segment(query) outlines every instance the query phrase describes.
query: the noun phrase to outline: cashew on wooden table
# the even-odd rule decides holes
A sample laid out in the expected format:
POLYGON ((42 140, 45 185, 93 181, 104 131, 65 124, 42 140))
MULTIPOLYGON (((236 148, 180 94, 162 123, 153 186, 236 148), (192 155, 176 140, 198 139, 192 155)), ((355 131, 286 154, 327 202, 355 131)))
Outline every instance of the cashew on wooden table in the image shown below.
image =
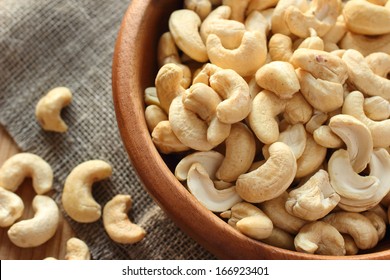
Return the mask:
POLYGON ((162 154, 174 154, 181 157, 174 171, 175 175, 202 204, 244 235, 278 247, 314 254, 339 255, 357 254, 362 250, 373 248, 384 238, 390 212, 390 79, 390 1, 374 1, 304 0, 245 0, 196 1, 186 0, 182 9, 174 11, 170 16, 168 30, 161 35, 158 45, 158 60, 159 70, 154 84, 145 89, 145 118, 154 143, 162 154))

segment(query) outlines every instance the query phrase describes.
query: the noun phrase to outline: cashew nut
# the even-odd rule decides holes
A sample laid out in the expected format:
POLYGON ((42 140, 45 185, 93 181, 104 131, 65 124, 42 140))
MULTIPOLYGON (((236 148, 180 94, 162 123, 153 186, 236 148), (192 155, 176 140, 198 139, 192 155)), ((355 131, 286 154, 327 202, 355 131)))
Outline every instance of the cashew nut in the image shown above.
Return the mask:
POLYGON ((342 113, 350 115, 354 117, 366 125, 370 129, 372 137, 374 147, 390 147, 390 120, 388 119, 381 121, 374 121, 367 117, 364 111, 364 97, 362 93, 358 91, 353 91, 346 96, 342 109, 342 113))
POLYGON ((294 243, 297 251, 309 253, 313 254, 326 255, 342 256, 346 254, 345 244, 343 236, 339 232, 336 228, 329 224, 321 221, 317 221, 309 224, 304 225, 294 239, 294 243))
POLYGON ((290 37, 286 35, 278 33, 275 34, 273 34, 268 43, 269 52, 270 58, 271 56, 272 61, 282 61, 289 62, 290 59, 293 54, 292 47, 294 46, 290 37))
POLYGON ((61 111, 64 107, 69 105, 72 100, 72 93, 68 88, 64 87, 58 87, 51 90, 43 97, 39 101, 36 106, 35 111, 35 115, 38 121, 44 130, 56 132, 65 132, 68 130, 68 126, 61 117, 61 111))
POLYGON ((247 10, 249 3, 253 0, 242 0, 238 1, 234 0, 223 0, 222 3, 222 4, 230 7, 232 12, 231 15, 231 19, 240 22, 244 22, 246 10, 247 10))
POLYGON ((349 234, 354 240, 356 244, 359 249, 369 249, 375 247, 378 242, 378 236, 377 231, 369 219, 359 213, 341 211, 334 213, 330 214, 321 220, 328 223, 337 229, 341 233, 349 234))
POLYGON ((137 224, 132 223, 126 213, 131 209, 132 205, 132 200, 130 195, 123 195, 119 194, 114 196, 111 200, 107 202, 103 209, 103 221, 104 227, 106 231, 110 238, 116 242, 123 244, 132 244, 138 242, 142 240, 146 234, 145 230, 137 224))
POLYGON ((242 201, 241 197, 237 194, 235 185, 226 189, 220 190, 216 189, 213 182, 210 178, 207 172, 204 168, 200 163, 194 163, 190 168, 188 172, 187 179, 187 184, 188 188, 192 194, 196 197, 201 204, 211 211, 216 212, 221 212, 225 211, 229 209, 238 202, 242 201))
POLYGON ((86 161, 76 166, 66 178, 62 195, 62 202, 65 212, 74 220, 81 223, 89 223, 97 221, 101 215, 101 206, 95 200, 92 195, 92 186, 94 182, 108 178, 112 173, 112 169, 111 165, 101 160, 89 160, 91 161, 86 161))
POLYGON ((337 44, 343 38, 347 31, 347 30, 344 18, 342 15, 339 15, 336 21, 336 22, 324 36, 322 36, 322 39, 325 41, 323 42, 333 43, 337 44))
POLYGON ((300 87, 299 81, 295 73, 294 68, 290 63, 282 61, 272 61, 259 68, 256 73, 256 80, 259 86, 264 89, 268 90, 274 93, 282 99, 290 99, 295 93, 299 91, 300 87))
POLYGON ((317 129, 322 125, 328 120, 328 114, 318 110, 314 110, 314 111, 310 119, 306 124, 305 127, 307 132, 313 134, 316 129, 317 129))
POLYGON ((59 223, 60 213, 57 205, 53 199, 44 195, 36 195, 31 203, 35 214, 33 218, 20 221, 12 225, 8 231, 8 236, 12 243, 19 247, 26 248, 39 246, 49 240, 56 232, 59 223))
POLYGON ((208 58, 206 47, 201 38, 199 32, 199 28, 201 24, 201 20, 197 13, 191 10, 187 9, 182 9, 180 10, 175 10, 170 16, 168 24, 169 24, 169 29, 174 39, 177 46, 181 50, 187 55, 196 61, 201 62, 206 62, 208 58))
POLYGON ((346 64, 348 69, 348 81, 354 85, 358 90, 365 94, 372 96, 380 96, 387 100, 390 100, 390 80, 387 79, 375 74, 370 68, 368 64, 365 60, 363 55, 355 50, 351 49, 346 51, 342 57, 346 64))
POLYGON ((91 258, 89 249, 86 243, 80 239, 79 239, 75 237, 71 237, 66 243, 66 249, 65 260, 90 260, 90 257, 91 258))
POLYGON ((212 5, 210 1, 208 0, 185 0, 184 2, 184 6, 187 10, 188 9, 195 11, 199 16, 201 20, 204 20, 212 10, 212 5))
POLYGON ((14 224, 16 220, 20 218, 22 216, 24 209, 24 204, 22 200, 19 196, 12 192, 7 190, 2 187, 0 187, 0 227, 8 227, 14 224))
POLYGON ((333 189, 329 181, 329 176, 327 172, 321 169, 314 174, 305 184, 289 192, 289 197, 287 200, 285 205, 286 211, 295 216, 308 221, 315 221, 325 216, 334 209, 340 200, 340 196, 333 189))
POLYGON ((329 126, 332 131, 339 137, 343 140, 347 147, 347 148, 353 169, 358 173, 365 169, 370 160, 371 154, 373 150, 373 143, 371 133, 368 127, 363 123, 354 117, 349 115, 344 114, 340 114, 332 117, 329 122, 329 126))
POLYGON ((375 213, 371 211, 366 211, 368 212, 363 212, 362 215, 368 218, 371 222, 377 231, 379 241, 383 239, 386 233, 386 224, 384 220, 378 215, 375 213))
POLYGON ((365 57, 365 60, 369 66, 372 71, 377 75, 385 78, 389 77, 390 69, 390 54, 389 54, 382 52, 375 52, 377 53, 372 53, 365 57))
POLYGON ((285 204, 288 198, 288 193, 284 192, 276 198, 266 201, 262 202, 259 206, 262 211, 270 218, 274 226, 286 232, 294 235, 298 233, 302 226, 308 223, 308 221, 299 218, 290 214, 286 211, 285 204))
POLYGON ((260 209, 253 205, 249 203, 245 202, 241 202, 234 205, 231 209, 220 214, 222 218, 228 218, 228 224, 232 226, 245 235, 255 239, 260 240, 267 238, 271 235, 273 229, 273 225, 271 220, 260 209))
POLYGON ((344 144, 340 137, 335 134, 328 125, 323 125, 319 127, 313 132, 313 137, 316 142, 320 145, 327 148, 341 148, 344 144))
POLYGON ((269 148, 270 156, 264 164, 257 169, 248 173, 243 174, 239 176, 236 182, 236 191, 243 199, 249 202, 258 203, 272 199, 282 194, 290 185, 294 179, 297 167, 295 156, 289 147, 285 144, 281 142, 274 142, 269 148))
POLYGON ((380 121, 388 119, 390 116, 390 102, 385 99, 379 96, 373 96, 364 99, 364 112, 369 119, 376 121, 380 121))
POLYGON ((292 97, 292 98, 287 101, 286 104, 285 110, 283 114, 283 118, 290 124, 296 124, 300 123, 304 124, 308 122, 310 119, 313 113, 313 108, 307 101, 301 93, 302 92, 296 92, 292 97))
POLYGON ((251 12, 255 10, 259 11, 263 11, 270 8, 275 7, 279 1, 277 0, 251 0, 247 8, 246 13, 247 15, 251 13, 251 12))
POLYGON ((168 120, 168 117, 164 110, 159 107, 160 106, 154 105, 150 105, 146 107, 145 112, 145 119, 149 130, 151 133, 154 129, 161 121, 168 120))
POLYGON ((360 52, 364 57, 372 53, 378 52, 382 52, 390 54, 390 33, 382 35, 376 36, 367 36, 354 33, 348 31, 345 35, 340 42, 340 47, 346 50, 350 49, 354 49, 360 52))
POLYGON ((160 106, 160 102, 158 98, 157 93, 156 87, 147 87, 144 92, 144 98, 145 104, 146 106, 153 105, 160 106))
POLYGON ((168 154, 173 153, 186 151, 190 149, 189 147, 180 142, 180 141, 173 132, 169 121, 165 120, 166 121, 160 121, 153 130, 151 136, 152 136, 152 140, 155 145, 160 152, 164 154, 168 154))
POLYGON ((225 142, 226 150, 225 157, 223 161, 216 174, 216 177, 221 180, 228 182, 233 182, 243 173, 247 172, 253 161, 255 156, 256 149, 255 138, 253 134, 247 126, 243 123, 239 122, 232 125, 232 128, 230 134, 225 142))
POLYGON ((276 247, 285 249, 290 250, 295 250, 294 241, 294 237, 289 233, 274 226, 271 235, 267 238, 261 240, 262 242, 276 247))
POLYGON ((356 255, 359 251, 359 249, 356 244, 354 240, 350 235, 346 234, 342 234, 342 235, 344 239, 346 254, 347 255, 356 255))
POLYGON ((51 166, 47 162, 37 155, 30 153, 18 153, 6 160, 0 169, 0 186, 10 191, 15 192, 24 180, 27 177, 31 177, 34 190, 38 194, 44 194, 52 189, 53 179, 53 172, 51 166))
POLYGON ((390 33, 390 25, 388 24, 390 21, 390 9, 364 0, 357 0, 353 1, 349 1, 344 5, 343 12, 347 28, 352 32, 365 35, 380 35, 390 33))

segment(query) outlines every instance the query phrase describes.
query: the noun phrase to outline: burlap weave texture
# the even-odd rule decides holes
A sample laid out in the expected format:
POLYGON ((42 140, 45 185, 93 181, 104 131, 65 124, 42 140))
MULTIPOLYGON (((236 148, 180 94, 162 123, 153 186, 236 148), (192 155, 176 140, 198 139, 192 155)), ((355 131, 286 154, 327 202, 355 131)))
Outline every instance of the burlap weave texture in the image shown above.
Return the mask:
POLYGON ((147 237, 138 244, 125 246, 114 243, 106 235, 101 220, 91 224, 80 224, 68 219, 77 236, 87 242, 94 259, 213 259, 212 255, 206 251, 178 229, 152 200, 142 186, 129 161, 121 141, 116 122, 112 99, 111 80, 111 69, 114 46, 121 20, 130 2, 129 0, 0 0, 0 122, 7 130, 22 150, 40 155, 51 164, 55 175, 55 198, 60 206, 60 194, 67 175, 78 164, 89 159, 101 159, 113 164, 113 175, 109 179, 94 185, 93 195, 102 206, 117 193, 130 193, 134 201, 130 217, 147 230, 147 237), (71 105, 63 110, 63 116, 70 130, 64 134, 44 132, 35 120, 34 114, 35 106, 41 96, 51 89, 58 86, 65 86, 71 89, 74 97, 71 105))

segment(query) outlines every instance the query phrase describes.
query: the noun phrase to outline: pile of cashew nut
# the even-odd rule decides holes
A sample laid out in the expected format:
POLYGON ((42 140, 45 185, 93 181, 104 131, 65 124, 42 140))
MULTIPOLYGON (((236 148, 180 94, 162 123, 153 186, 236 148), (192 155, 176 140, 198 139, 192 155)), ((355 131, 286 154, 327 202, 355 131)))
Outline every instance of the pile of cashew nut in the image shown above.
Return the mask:
POLYGON ((162 154, 176 154, 182 156, 174 171, 175 175, 203 206, 215 213, 244 235, 278 247, 314 254, 333 255, 354 255, 375 247, 385 236, 390 217, 390 79, 390 1, 290 0, 219 0, 185 0, 183 8, 175 11, 169 16, 169 31, 161 35, 158 45, 158 59, 159 67, 154 86, 145 89, 145 119, 154 144, 162 154))

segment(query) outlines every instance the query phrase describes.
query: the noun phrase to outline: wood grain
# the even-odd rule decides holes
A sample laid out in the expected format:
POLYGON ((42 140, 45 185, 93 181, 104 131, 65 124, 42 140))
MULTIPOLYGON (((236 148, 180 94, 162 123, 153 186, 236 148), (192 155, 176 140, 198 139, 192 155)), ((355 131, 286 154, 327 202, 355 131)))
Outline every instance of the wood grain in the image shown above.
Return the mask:
MULTIPOLYGON (((70 238, 74 236, 74 234, 68 223, 61 216, 60 224, 54 237, 53 237, 43 245, 33 248, 20 248, 14 245, 9 239, 7 234, 8 228, 0 228, 0 260, 41 260, 47 257, 53 257, 59 259, 64 259, 66 241, 70 238)), ((2 126, 0 126, 0 166, 10 157, 20 151, 13 140, 2 126)), ((31 206, 31 203, 35 193, 31 185, 31 179, 26 179, 24 183, 19 187, 16 193, 23 199, 25 206, 24 214, 21 219, 27 219, 33 217, 34 213, 31 206)))

